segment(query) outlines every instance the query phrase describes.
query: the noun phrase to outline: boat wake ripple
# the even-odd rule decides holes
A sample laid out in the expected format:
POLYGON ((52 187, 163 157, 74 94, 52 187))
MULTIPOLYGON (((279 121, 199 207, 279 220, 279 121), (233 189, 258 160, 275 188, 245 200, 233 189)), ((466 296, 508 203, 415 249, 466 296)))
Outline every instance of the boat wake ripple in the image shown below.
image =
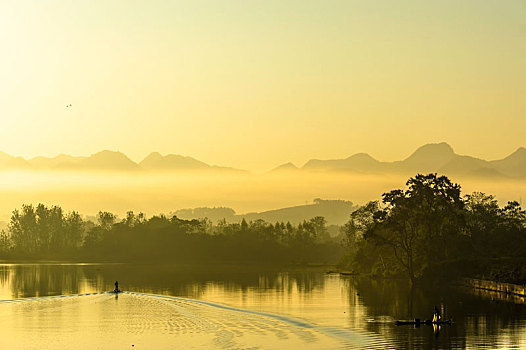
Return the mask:
POLYGON ((380 336, 363 331, 323 326, 304 320, 289 316, 240 308, 207 301, 171 296, 132 292, 124 292, 117 295, 110 293, 95 293, 27 298, 0 301, 0 348, 21 349, 54 349, 61 348, 90 349, 113 349, 117 348, 129 349, 281 349, 285 348, 316 349, 384 349, 396 347, 380 336))

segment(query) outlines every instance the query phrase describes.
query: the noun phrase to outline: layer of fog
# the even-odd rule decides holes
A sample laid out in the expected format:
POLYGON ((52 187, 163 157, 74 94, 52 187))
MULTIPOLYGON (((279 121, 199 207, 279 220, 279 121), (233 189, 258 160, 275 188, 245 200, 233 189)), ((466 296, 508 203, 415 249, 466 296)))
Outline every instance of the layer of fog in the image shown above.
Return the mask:
MULTIPOLYGON (((98 172, 88 173, 82 172, 2 171, 0 175, 0 221, 8 220, 13 209, 18 208, 23 204, 36 204, 41 202, 47 205, 58 205, 67 211, 75 210, 84 215, 94 215, 100 210, 113 212, 121 217, 128 211, 142 212, 149 216, 161 213, 168 214, 178 209, 200 207, 231 207, 238 213, 261 211, 309 203, 315 198, 349 200, 357 204, 363 204, 370 200, 380 199, 383 192, 403 187, 408 177, 402 174, 380 175, 333 173, 312 173, 304 172, 274 173, 262 175, 202 172, 188 173, 128 173, 98 172)), ((509 200, 520 200, 526 197, 526 181, 506 180, 490 180, 452 177, 452 180, 461 184, 464 194, 479 191, 495 195, 502 205, 509 200)))

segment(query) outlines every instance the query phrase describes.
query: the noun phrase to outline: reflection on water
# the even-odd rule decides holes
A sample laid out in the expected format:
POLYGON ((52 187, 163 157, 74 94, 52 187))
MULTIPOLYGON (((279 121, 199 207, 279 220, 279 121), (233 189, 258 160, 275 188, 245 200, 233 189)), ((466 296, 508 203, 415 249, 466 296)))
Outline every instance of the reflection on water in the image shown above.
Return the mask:
POLYGON ((372 332, 380 333, 390 338, 396 339, 410 348, 477 349, 486 348, 491 349, 526 348, 526 305, 502 302, 498 300, 490 300, 480 297, 480 293, 463 292, 457 288, 431 288, 411 290, 407 284, 397 281, 360 279, 352 282, 367 308, 367 313, 373 317, 381 315, 389 315, 401 319, 426 318, 430 320, 434 305, 438 306, 446 319, 453 319, 453 325, 441 327, 438 337, 431 327, 425 326, 417 328, 407 326, 395 327, 387 327, 381 323, 369 322, 367 329, 372 332))
POLYGON ((251 267, 213 266, 102 264, 0 264, 0 322, 0 347, 48 349, 60 348, 113 349, 117 343, 123 348, 148 349, 154 346, 159 349, 184 348, 267 349, 272 348, 333 349, 376 348, 471 349, 526 348, 526 306, 454 289, 412 289, 402 281, 342 277, 338 275, 312 271, 284 271, 251 267), (430 318, 435 304, 445 316, 454 320, 453 325, 434 329, 429 326, 394 326, 395 319, 430 318), (112 290, 115 279, 126 293, 118 296, 103 292, 112 290))

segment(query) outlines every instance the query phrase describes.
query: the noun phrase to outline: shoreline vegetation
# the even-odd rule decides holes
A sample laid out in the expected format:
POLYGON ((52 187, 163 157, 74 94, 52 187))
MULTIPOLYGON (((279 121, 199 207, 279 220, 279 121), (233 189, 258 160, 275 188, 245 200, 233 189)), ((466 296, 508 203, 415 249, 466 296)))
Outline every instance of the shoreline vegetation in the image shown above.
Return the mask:
POLYGON ((494 196, 478 192, 462 196, 460 185, 443 176, 432 173, 426 175, 418 174, 406 182, 406 189, 395 189, 382 195, 382 200, 370 202, 351 213, 349 222, 343 227, 348 254, 344 258, 343 264, 355 272, 385 277, 406 276, 412 283, 435 284, 460 278, 476 278, 524 285, 526 280, 526 213, 515 200, 500 208, 494 196))
POLYGON ((0 236, 0 259, 5 260, 31 260, 99 262, 168 262, 175 263, 196 262, 253 263, 276 264, 335 264, 343 253, 343 248, 336 237, 330 237, 325 218, 319 216, 295 225, 290 223, 278 222, 272 224, 261 220, 249 221, 243 220, 239 223, 231 223, 221 220, 215 224, 207 219, 182 220, 176 216, 168 217, 162 214, 146 219, 144 215, 128 212, 126 218, 119 220, 114 214, 107 212, 99 212, 96 223, 83 220, 77 212, 64 213, 59 206, 48 207, 40 203, 35 207, 31 205, 23 205, 21 209, 14 210, 7 228, 0 236))
POLYGON ((387 278, 407 278, 413 283, 433 284, 460 278, 473 278, 518 284, 526 284, 526 213, 517 202, 510 202, 501 208, 493 196, 478 192, 462 196, 460 185, 452 182, 445 176, 430 173, 426 175, 419 174, 408 180, 406 189, 396 189, 383 194, 381 201, 372 201, 351 212, 347 223, 341 227, 339 236, 330 236, 325 217, 317 216, 298 224, 287 222, 270 223, 263 220, 228 222, 224 219, 213 222, 207 218, 187 220, 161 214, 147 219, 142 213, 128 212, 125 218, 119 220, 115 214, 99 211, 95 222, 84 220, 77 211, 66 213, 59 206, 23 205, 21 209, 14 210, 6 230, 0 233, 0 259, 7 262, 21 261, 30 262, 43 261, 129 263, 213 263, 294 266, 299 267, 326 267, 326 271, 352 275, 356 274, 387 278))

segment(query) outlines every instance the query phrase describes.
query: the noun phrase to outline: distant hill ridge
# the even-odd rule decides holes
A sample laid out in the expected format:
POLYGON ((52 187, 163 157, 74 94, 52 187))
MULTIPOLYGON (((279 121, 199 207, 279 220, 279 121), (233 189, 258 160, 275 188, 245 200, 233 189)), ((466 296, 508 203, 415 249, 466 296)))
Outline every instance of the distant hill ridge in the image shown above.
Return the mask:
MULTIPOLYGON (((351 172, 369 174, 396 173, 413 174, 417 172, 434 172, 452 175, 464 175, 482 177, 499 178, 526 177, 526 148, 522 147, 503 159, 489 161, 466 155, 458 155, 449 144, 443 142, 423 145, 413 152, 410 156, 403 160, 391 162, 385 162, 377 160, 366 153, 358 153, 343 159, 332 159, 326 160, 312 159, 305 163, 302 167, 298 167, 291 163, 281 165, 270 171, 273 173, 311 171, 322 172, 351 172)), ((180 171, 197 170, 208 171, 213 170, 225 172, 248 172, 240 169, 210 165, 191 157, 174 154, 169 154, 164 156, 157 152, 153 152, 137 164, 121 152, 103 150, 92 155, 78 157, 62 154, 55 157, 37 157, 27 160, 22 157, 16 157, 0 151, 0 170, 18 169, 25 170, 106 170, 129 171, 145 170, 150 171, 180 171)))
POLYGON ((145 170, 159 171, 168 170, 200 170, 198 169, 238 172, 246 172, 239 169, 209 165, 194 158, 179 155, 171 154, 164 156, 157 152, 153 152, 139 163, 134 162, 123 153, 109 150, 104 150, 87 157, 76 157, 64 154, 61 154, 55 157, 44 157, 40 156, 27 160, 21 157, 16 157, 0 151, 0 170, 5 169, 10 170, 14 169, 29 170, 112 170, 124 171, 145 170))
POLYGON ((401 161, 387 162, 378 161, 366 153, 359 153, 344 159, 334 159, 324 160, 312 159, 305 163, 304 167, 294 169, 293 163, 288 163, 272 170, 274 172, 297 170, 319 171, 330 172, 328 171, 367 173, 399 173, 434 172, 455 175, 464 175, 484 177, 526 177, 526 148, 521 147, 504 159, 489 161, 465 155, 456 154, 451 146, 445 142, 428 144, 420 147, 407 158, 401 161))
POLYGON ((233 209, 224 207, 210 208, 206 207, 181 209, 177 210, 173 214, 182 219, 200 219, 207 218, 215 222, 224 219, 228 222, 239 222, 243 219, 250 221, 262 220, 273 223, 278 222, 290 222, 294 224, 298 224, 305 220, 308 220, 316 216, 324 216, 329 225, 342 225, 348 221, 350 213, 358 208, 351 201, 341 200, 327 200, 316 198, 313 203, 259 212, 254 212, 243 214, 236 214, 233 209))

